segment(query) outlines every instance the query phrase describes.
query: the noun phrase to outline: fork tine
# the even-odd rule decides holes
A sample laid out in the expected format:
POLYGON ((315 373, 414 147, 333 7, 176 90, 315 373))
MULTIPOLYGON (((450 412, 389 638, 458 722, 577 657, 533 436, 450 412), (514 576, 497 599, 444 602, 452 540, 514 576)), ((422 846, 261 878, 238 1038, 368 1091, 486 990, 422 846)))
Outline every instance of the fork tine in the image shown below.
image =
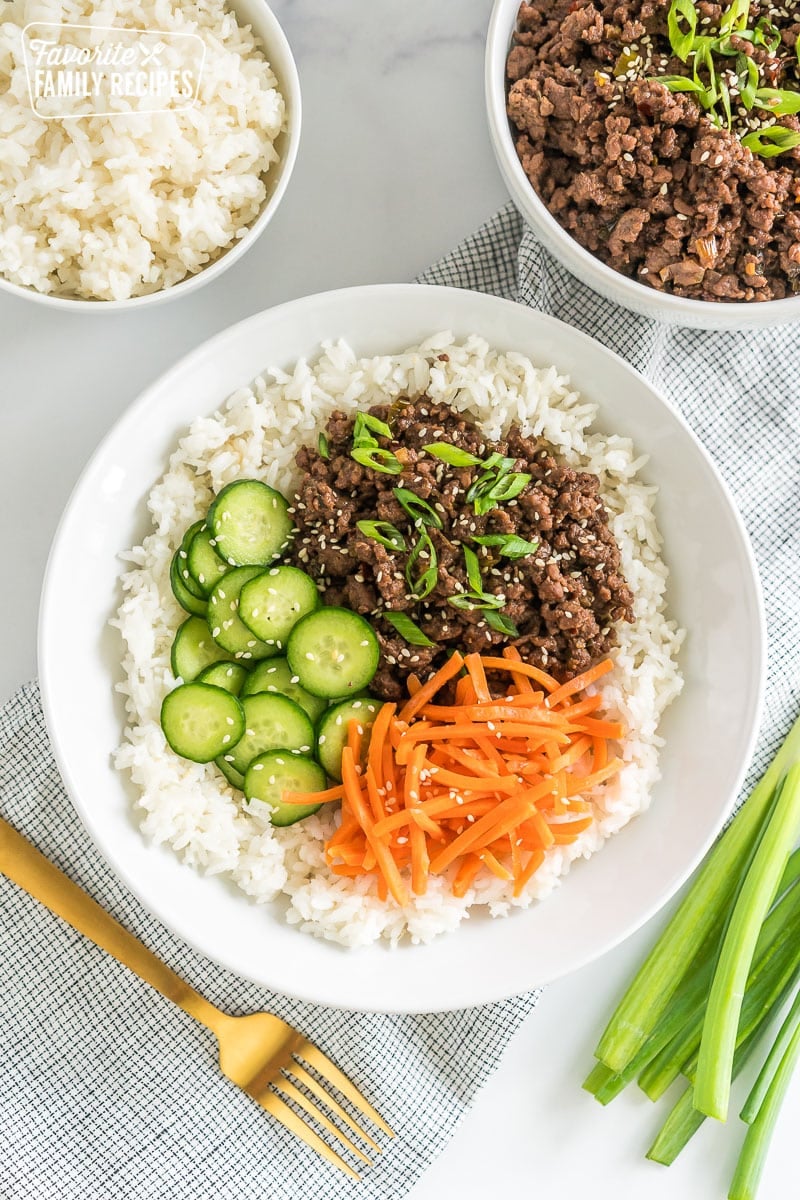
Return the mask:
POLYGON ((369 1166, 373 1165, 369 1158, 357 1147, 350 1140, 322 1111, 318 1106, 288 1079, 279 1075, 273 1082, 272 1086, 281 1091, 307 1112, 332 1135, 344 1144, 347 1149, 369 1166))
POLYGON ((253 1097, 267 1111, 289 1130, 330 1163, 357 1181, 360 1181, 360 1176, 307 1125, 276 1093, 269 1091, 260 1096, 253 1097))
POLYGON ((365 1141, 377 1152, 381 1153, 381 1147, 311 1075, 293 1059, 284 1069, 289 1072, 311 1091, 361 1138, 365 1141))
POLYGON ((314 1068, 331 1083, 358 1109, 370 1118, 375 1125, 390 1137, 395 1137, 394 1133, 382 1118, 338 1067, 312 1043, 307 1043, 296 1053, 314 1068))

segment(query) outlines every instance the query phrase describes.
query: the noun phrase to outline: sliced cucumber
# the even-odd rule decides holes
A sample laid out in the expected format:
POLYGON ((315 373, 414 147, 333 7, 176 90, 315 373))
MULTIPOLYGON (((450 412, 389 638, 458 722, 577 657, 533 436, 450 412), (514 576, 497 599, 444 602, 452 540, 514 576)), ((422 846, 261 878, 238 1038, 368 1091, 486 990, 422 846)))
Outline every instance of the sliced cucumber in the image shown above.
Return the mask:
POLYGON ((244 775, 236 769, 228 759, 231 756, 222 755, 215 759, 215 764, 223 775, 231 785, 241 791, 244 791, 244 775))
POLYGON ((351 700, 346 700, 330 707, 322 717, 317 726, 317 759, 330 777, 337 781, 341 781, 341 761, 342 751, 347 741, 348 727, 351 720, 356 720, 363 730, 362 743, 362 760, 368 750, 372 726, 383 703, 370 697, 362 697, 351 700))
POLYGON ((301 687, 297 677, 292 672, 285 658, 276 658, 261 662, 248 674, 241 691, 242 696, 260 693, 275 693, 286 696, 297 704, 306 712, 314 724, 326 709, 327 703, 324 699, 314 696, 301 687))
POLYGON ((203 595, 207 597, 218 580, 229 570, 229 566, 217 553, 214 547, 214 540, 205 523, 195 534, 188 548, 186 565, 192 580, 203 595))
POLYGON ((230 660, 230 655, 218 646, 211 636, 206 620, 198 616, 191 616, 178 628, 171 652, 171 664, 173 675, 186 683, 193 682, 203 669, 214 663, 230 660))
POLYGON ((195 681, 223 688, 235 696, 239 696, 248 676, 248 671, 241 664, 233 662, 216 662, 201 671, 195 681))
POLYGON ((186 589, 198 598, 205 599, 205 594, 191 574, 189 569, 188 558, 190 548, 195 536, 206 526, 204 520, 198 520, 189 527, 184 535, 180 546, 176 554, 177 561, 176 565, 180 579, 186 589))
POLYGON ((217 552, 231 565, 268 565, 278 557, 290 540, 293 530, 293 526, 286 499, 278 492, 258 480, 239 480, 228 485, 220 492, 209 511, 208 524, 216 543, 217 552))
POLYGON ((235 745, 245 732, 245 715, 239 700, 223 689, 200 683, 180 685, 165 697, 161 710, 161 725, 167 741, 174 752, 185 758, 198 763, 210 762, 235 745))
POLYGON ((280 566, 271 568, 245 584, 240 595, 239 618, 259 639, 283 649, 291 631, 301 618, 319 608, 321 601, 317 586, 308 574, 298 568, 290 566, 280 566))
POLYGON ((185 611, 193 615, 204 616, 207 610, 207 601, 197 596, 186 586, 181 577, 181 564, 184 560, 180 558, 180 549, 173 557, 170 567, 170 582, 173 593, 177 601, 185 611))
POLYGON ((250 811, 258 812, 258 805, 269 805, 269 819, 274 826, 288 826, 318 811, 320 804, 284 804, 282 797, 287 792, 312 792, 324 790, 326 785, 325 773, 319 765, 311 759, 289 754, 282 750, 274 750, 260 755, 252 761, 245 775, 244 790, 250 811))
POLYGON ((283 696, 262 693, 245 697, 241 701, 245 716, 245 732, 238 745, 230 750, 230 757, 226 757, 236 770, 244 773, 255 757, 272 749, 282 749, 288 754, 294 752, 308 755, 314 752, 315 743, 313 726, 307 714, 294 702, 283 696))
POLYGON ((315 695, 326 698, 339 698, 354 694, 367 687, 376 672, 379 660, 379 645, 376 635, 366 620, 350 610, 333 607, 319 609, 303 618, 292 630, 287 644, 287 657, 290 667, 305 689, 315 695))
POLYGON ((237 658, 248 661, 272 657, 279 653, 279 648, 274 645, 270 646, 256 638, 240 619, 238 613, 241 591, 245 584, 261 574, 263 569, 257 565, 231 569, 219 580, 210 593, 208 602, 207 623, 215 642, 237 658))

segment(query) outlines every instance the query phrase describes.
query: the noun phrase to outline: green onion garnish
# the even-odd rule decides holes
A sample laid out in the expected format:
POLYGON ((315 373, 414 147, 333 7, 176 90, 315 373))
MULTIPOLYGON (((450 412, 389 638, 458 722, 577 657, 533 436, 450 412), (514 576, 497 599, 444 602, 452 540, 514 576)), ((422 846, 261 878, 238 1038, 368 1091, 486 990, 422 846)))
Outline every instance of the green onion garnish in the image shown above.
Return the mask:
POLYGON ((329 452, 329 445, 328 440, 325 434, 321 432, 318 437, 318 452, 321 458, 327 461, 330 457, 329 452))
POLYGON ((411 645, 423 647, 431 647, 435 645, 406 613, 387 611, 382 613, 385 620, 394 627, 396 631, 405 641, 411 645))
POLYGON ((771 125, 751 132, 741 139, 743 145, 747 148, 763 157, 773 157, 800 145, 800 133, 779 125, 771 125))
POLYGON ((500 632, 514 638, 519 637, 519 630, 512 620, 506 616, 502 612, 492 611, 487 611, 485 616, 486 624, 496 631, 500 632))
POLYGON ((667 19, 669 40, 673 52, 681 61, 686 62, 693 47, 698 19, 698 15, 692 0, 672 0, 667 19), (682 21, 686 26, 682 29, 682 21))
POLYGON ((449 465, 457 467, 466 467, 480 465, 481 461, 478 457, 460 448, 447 443, 438 442, 422 446, 425 452, 449 465))
POLYGON ((355 417, 353 433, 353 442, 356 447, 365 443, 375 443, 374 433, 387 438, 392 438, 392 431, 386 423, 368 413, 358 412, 355 417))
POLYGON ((782 40, 780 30, 766 17, 761 17, 757 22, 754 29, 752 39, 754 44, 763 46, 769 54, 773 54, 780 48, 782 40))
POLYGON ((361 520, 357 522, 357 529, 367 537, 378 542, 386 548, 397 551, 404 551, 406 547, 406 542, 401 532, 389 522, 383 521, 361 520))
POLYGON ((471 588, 474 593, 479 596, 483 594, 483 584, 478 557, 473 551, 466 546, 463 546, 463 551, 467 576, 471 588))
POLYGON ((401 473, 403 469, 402 465, 393 453, 376 445, 357 447, 351 451, 351 457, 361 465, 381 473, 396 475, 401 473))
POLYGON ((408 489, 397 487, 392 490, 395 497, 409 517, 414 525, 421 524, 427 526, 432 526, 438 529, 442 529, 442 522, 441 518, 434 508, 423 499, 408 489))
POLYGON ((775 115, 786 115, 800 112, 800 93, 777 88, 763 88, 754 92, 754 106, 768 110, 775 115))
POLYGON ((459 610, 489 610, 502 608, 505 603, 504 599, 488 594, 475 595, 467 593, 461 593, 448 598, 448 603, 459 610))
POLYGON ((419 599, 424 599, 432 592, 438 581, 438 557, 434 546, 426 530, 422 529, 419 537, 409 556, 406 566, 405 574, 407 582, 412 593, 419 599), (428 566, 418 576, 414 573, 421 560, 427 560, 428 566))
POLYGON ((484 546, 497 547, 501 556, 511 559, 521 558, 533 554, 538 550, 539 543, 526 540, 515 534, 490 534, 476 536, 472 539, 476 543, 484 546))

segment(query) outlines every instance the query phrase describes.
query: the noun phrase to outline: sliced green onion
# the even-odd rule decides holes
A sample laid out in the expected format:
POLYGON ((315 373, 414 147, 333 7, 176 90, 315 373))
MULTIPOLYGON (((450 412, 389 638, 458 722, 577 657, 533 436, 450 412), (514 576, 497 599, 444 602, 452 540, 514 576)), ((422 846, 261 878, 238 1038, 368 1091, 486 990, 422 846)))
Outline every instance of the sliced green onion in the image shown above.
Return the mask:
POLYGON ((505 604, 505 600, 499 597, 486 594, 477 595, 462 593, 448 598, 448 604, 460 610, 483 610, 487 611, 502 608, 505 604))
POLYGON ((753 1123, 762 1107, 772 1082, 800 1023, 800 992, 798 992, 746 1101, 740 1113, 741 1120, 748 1124, 753 1123))
POLYGON ((412 593, 419 599, 424 599, 432 592, 438 582, 438 557, 434 546, 426 530, 423 529, 409 556, 406 567, 406 579, 412 593), (428 567, 417 576, 415 572, 418 565, 423 558, 428 560, 428 567))
POLYGON ((353 445, 358 446, 375 442, 374 435, 377 434, 386 438, 392 438, 392 432, 389 426, 383 421, 368 413, 358 412, 354 420, 353 439, 353 445))
POLYGON ((783 784, 780 797, 736 902, 722 947, 707 1006, 698 1060, 694 1102, 698 1110, 719 1120, 726 1120, 730 1094, 731 1070, 745 985, 759 934, 785 868, 800 825, 800 763, 790 769, 783 784))
POLYGON ((404 551, 406 547, 406 542, 401 532, 391 523, 384 521, 361 520, 357 522, 357 529, 365 536, 379 543, 385 547, 397 551, 404 551))
POLYGON ((650 77, 648 81, 660 83, 665 86, 670 92, 677 93, 691 92, 700 93, 705 93, 705 88, 693 79, 686 76, 673 76, 660 76, 650 77))
POLYGON ((754 97, 754 102, 757 107, 768 110, 775 115, 785 115, 800 112, 800 93, 784 89, 768 88, 763 88, 756 91, 754 97))
POLYGON ((370 446, 362 446, 354 448, 351 452, 351 457, 361 465, 381 473, 396 475, 401 473, 403 469, 402 465, 393 453, 376 445, 370 446))
POLYGON ((449 465, 457 467, 466 467, 480 465, 481 459, 470 453, 460 448, 447 443, 438 442, 422 446, 425 452, 449 465))
POLYGON ((318 452, 321 458, 328 461, 330 457, 329 450, 329 445, 328 440, 325 434, 321 432, 318 437, 318 452))
POLYGON ((750 7, 750 0, 733 0, 721 16, 719 26, 719 35, 724 36, 736 32, 744 31, 747 27, 750 7))
POLYGON ((764 157, 771 157, 776 156, 800 145, 800 133, 776 124, 753 131, 746 135, 741 140, 743 145, 754 153, 764 157))
POLYGON ((526 540, 515 534, 491 534, 473 537, 474 542, 483 546, 498 547, 501 556, 511 559, 521 558, 536 553, 540 543, 526 540))
POLYGON ((782 40, 780 31, 770 19, 766 17, 761 17, 756 24, 753 33, 753 39, 754 44, 764 46, 769 54, 773 54, 779 49, 782 40))
POLYGON ((442 519, 433 507, 426 501, 408 489, 397 487, 392 490, 395 497, 414 524, 420 523, 427 526, 432 526, 438 529, 442 529, 442 519))
POLYGON ((669 39, 673 52, 681 61, 686 62, 693 47, 698 20, 698 15, 692 0, 672 0, 667 19, 669 39), (681 27, 681 22, 685 22, 685 28, 681 27))
POLYGON ((800 723, 798 719, 770 766, 700 867, 689 890, 616 1008, 598 1044, 595 1056, 616 1072, 623 1071, 651 1034, 698 952, 714 928, 719 926, 738 888, 753 842, 758 838, 776 786, 790 764, 800 757, 800 723))
POLYGON ((468 581, 473 592, 479 596, 483 594, 483 580, 481 575, 480 564, 477 556, 468 546, 463 546, 463 551, 468 581))
POLYGON ((408 615, 402 612, 394 612, 386 610, 382 614, 385 620, 394 627, 396 631, 405 641, 411 645, 422 647, 431 647, 435 645, 424 633, 408 615))
POLYGON ((748 111, 752 108, 756 100, 758 92, 759 74, 758 66, 753 59, 741 52, 737 57, 737 76, 741 102, 748 111))
POLYGON ((501 612, 491 610, 486 612, 485 617, 486 624, 496 631, 505 634, 510 637, 515 638, 519 636, 519 630, 515 624, 511 619, 501 612))
POLYGON ((727 1200, 754 1200, 778 1115, 796 1065, 800 1057, 800 1024, 794 1030, 781 1061, 765 1095, 757 1116, 749 1128, 741 1151, 727 1200))

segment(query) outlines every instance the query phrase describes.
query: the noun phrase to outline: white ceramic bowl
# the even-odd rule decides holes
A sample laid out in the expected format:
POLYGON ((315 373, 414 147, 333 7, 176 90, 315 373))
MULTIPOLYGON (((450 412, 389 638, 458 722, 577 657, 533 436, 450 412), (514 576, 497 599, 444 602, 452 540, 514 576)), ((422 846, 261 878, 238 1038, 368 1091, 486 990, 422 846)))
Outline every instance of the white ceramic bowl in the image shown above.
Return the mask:
POLYGON ((81 818, 112 867, 151 912, 196 948, 245 977, 312 1002, 355 1009, 405 1012, 453 1009, 516 994, 570 972, 620 942, 668 900, 700 859, 727 816, 751 753, 761 704, 765 641, 759 586, 749 544, 736 510, 713 464, 681 418, 630 366, 591 339, 559 321, 507 301, 464 290, 407 285, 356 288, 314 296, 265 311, 225 331, 176 365, 129 408, 87 465, 63 516, 48 564, 40 618, 39 664, 48 727, 62 776, 81 818), (301 355, 314 354, 323 339, 344 336, 360 354, 395 352, 445 328, 461 336, 478 331, 497 349, 522 351, 541 364, 557 364, 600 409, 598 427, 629 436, 652 457, 644 478, 659 485, 658 515, 671 574, 669 601, 672 614, 689 631, 682 661, 686 687, 663 721, 663 774, 649 811, 613 838, 595 858, 576 864, 562 887, 542 904, 503 919, 475 918, 429 945, 347 951, 286 926, 277 906, 254 906, 219 879, 203 878, 142 838, 133 815, 134 789, 110 764, 121 738, 125 712, 113 686, 120 677, 121 641, 107 623, 121 601, 119 552, 139 542, 150 527, 144 499, 162 473, 178 437, 198 414, 210 414, 229 394, 271 364, 287 368, 301 355))
POLYGON ((234 243, 208 266, 170 287, 145 295, 122 300, 90 300, 48 294, 11 282, 0 273, 0 288, 17 296, 66 311, 102 313, 115 312, 157 304, 184 296, 215 279, 240 258, 264 231, 276 212, 288 185, 298 153, 301 127, 301 99, 300 84, 296 66, 288 41, 275 15, 263 0, 228 0, 241 25, 250 25, 261 41, 262 47, 275 75, 286 104, 286 129, 275 142, 280 160, 269 168, 267 183, 267 195, 257 217, 234 243))
POLYGON ((696 300, 659 292, 613 269, 592 254, 567 233, 550 212, 527 177, 517 156, 506 110, 506 62, 519 9, 519 0, 495 0, 488 29, 485 62, 485 95, 491 141, 502 177, 517 208, 547 249, 581 281, 607 298, 634 311, 672 325, 731 330, 763 327, 800 320, 800 296, 764 302, 727 303, 696 300))

